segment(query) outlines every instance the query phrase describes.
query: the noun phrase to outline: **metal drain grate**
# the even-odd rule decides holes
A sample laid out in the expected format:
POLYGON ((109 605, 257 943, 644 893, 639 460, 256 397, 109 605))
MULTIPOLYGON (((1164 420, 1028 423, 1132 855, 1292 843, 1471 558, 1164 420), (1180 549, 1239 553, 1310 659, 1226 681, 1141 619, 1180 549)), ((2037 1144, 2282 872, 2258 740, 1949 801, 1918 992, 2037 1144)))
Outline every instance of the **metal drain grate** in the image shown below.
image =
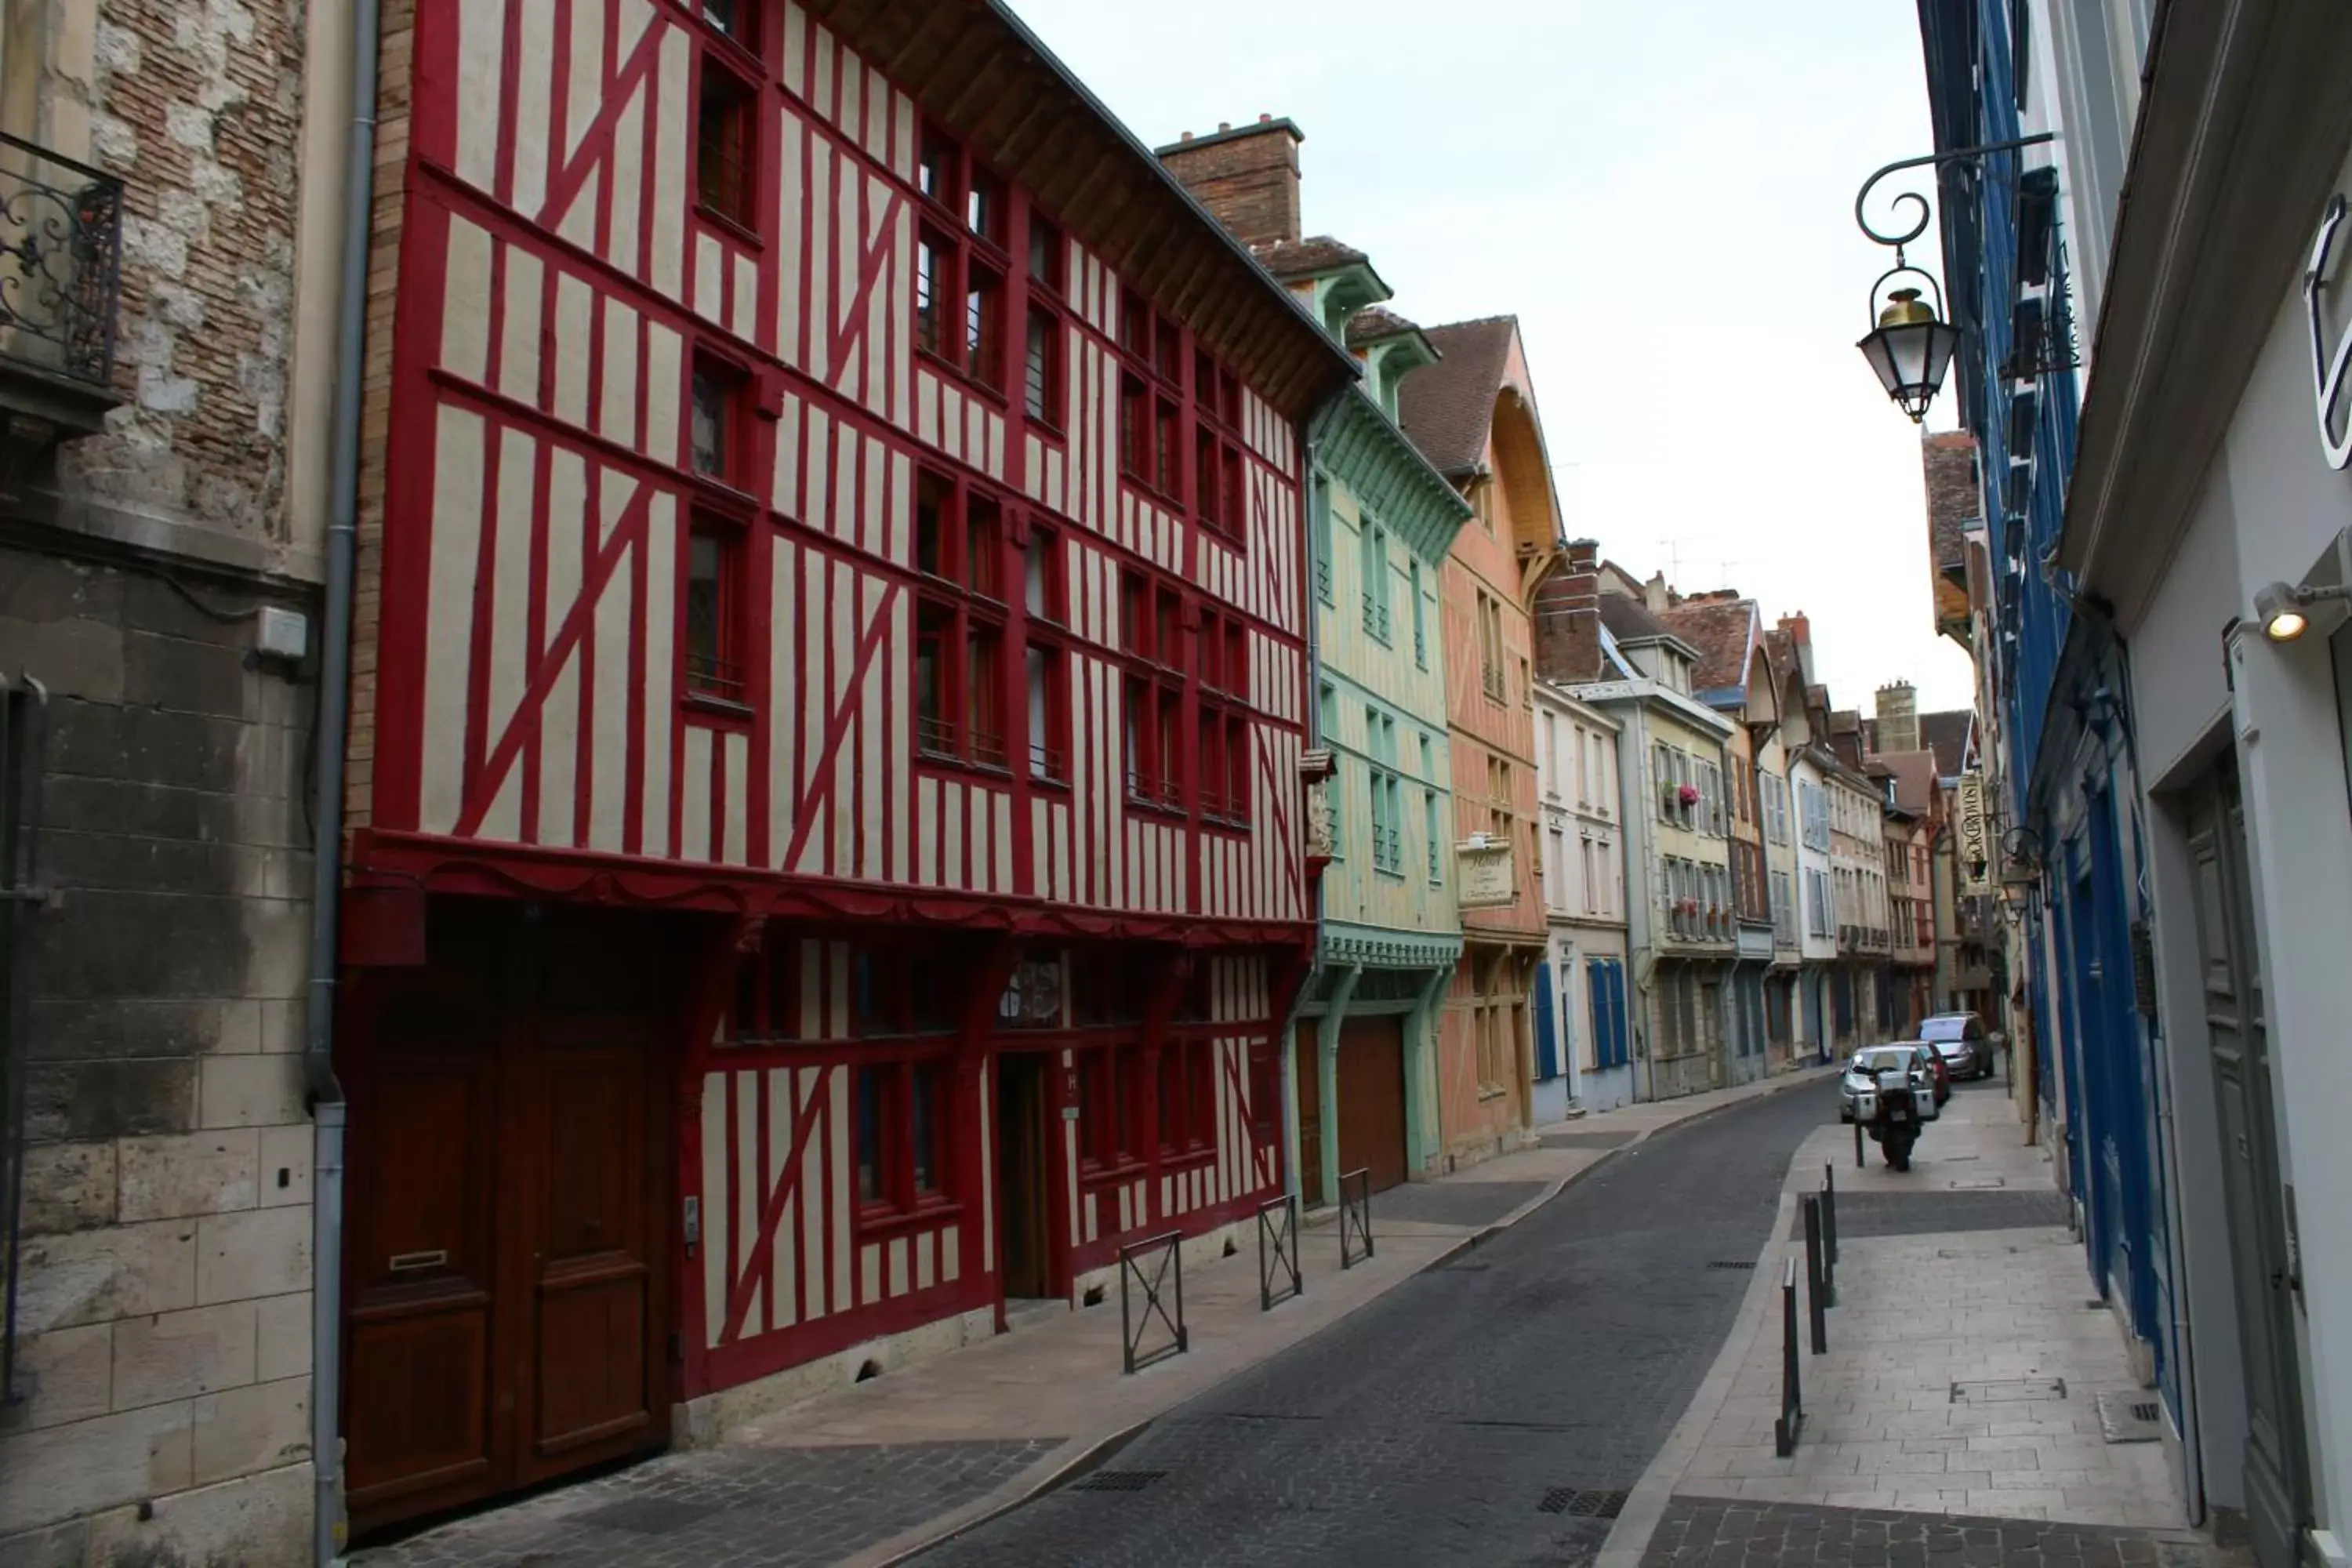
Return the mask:
POLYGON ((1986 1405, 2067 1398, 2066 1384, 2063 1378, 2021 1378, 1965 1383, 1956 1382, 1950 1384, 1949 1402, 1953 1404, 1986 1405))
POLYGON ((1756 1267, 1754 1260, 1709 1260, 1706 1267, 1711 1269, 1736 1270, 1753 1270, 1756 1267))
POLYGON ((1538 1511, 1570 1517, 1611 1520, 1618 1518, 1630 1494, 1625 1489, 1584 1489, 1570 1488, 1556 1488, 1546 1492, 1538 1504, 1538 1511))
POLYGON ((1125 1492, 1139 1491, 1165 1478, 1168 1472, 1161 1470, 1100 1470, 1072 1485, 1071 1489, 1125 1492))
POLYGON ((2158 1403, 2142 1397, 2133 1391, 2104 1391, 2094 1394, 2102 1436, 2108 1444, 2126 1444, 2159 1441, 2161 1435, 2161 1408, 2158 1403))

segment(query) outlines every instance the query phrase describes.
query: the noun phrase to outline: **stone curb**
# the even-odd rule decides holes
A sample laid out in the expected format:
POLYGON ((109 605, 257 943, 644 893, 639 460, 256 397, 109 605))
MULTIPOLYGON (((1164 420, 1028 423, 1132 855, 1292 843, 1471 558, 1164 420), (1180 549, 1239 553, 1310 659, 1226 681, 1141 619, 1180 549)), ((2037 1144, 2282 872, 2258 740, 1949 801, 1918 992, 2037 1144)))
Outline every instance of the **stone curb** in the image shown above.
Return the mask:
MULTIPOLYGON (((1223 1384, 1291 1347, 1286 1346, 1240 1367, 1168 1408, 1101 1436, 1072 1438, 990 1494, 841 1561, 835 1568, 895 1568, 947 1542, 985 1525, 1078 1479, 1101 1466, 1158 1422, 1222 1387, 1223 1384)), ((1465 1237, 1377 1293, 1369 1296, 1314 1331, 1319 1335, 1389 1293, 1408 1279, 1441 1268, 1526 1218, 1568 1188, 1661 1133, 1690 1126, 1739 1107, 1819 1081, 1834 1071, 1834 1064, 1785 1073, 1766 1089, 1642 1131, 1625 1143, 1602 1152, 1589 1166, 1547 1184, 1546 1188, 1497 1220, 1465 1237)), ((1727 1387, 1737 1368, 1737 1358, 1726 1368, 1719 1352, 1717 1368, 1711 1370, 1699 1395, 1702 1399, 1720 1369, 1727 1387)), ((1671 1476, 1660 1484, 1648 1527, 1654 1528, 1671 1489, 1671 1476)), ((1779 1247, 1791 1205, 1785 1199, 1767 1251, 1779 1247)), ((1605 1559, 1596 1568, 1632 1568, 1609 1563, 1605 1559)), ((1701 1423, 1692 1435, 1693 1447, 1705 1424, 1701 1423)), ((1745 1322, 1748 1302, 1743 1299, 1741 1322, 1745 1322)), ((1685 1454, 1672 1472, 1678 1476, 1685 1454)), ((1609 1542, 1616 1542, 1619 1532, 1613 1528, 1609 1542)), ((1630 1514, 1635 1503, 1630 1500, 1625 1513, 1630 1514)), ((1638 1561, 1640 1548, 1635 1547, 1633 1561, 1638 1561)), ((1765 1271, 1759 1259, 1759 1277, 1765 1271)), ((1675 1436, 1683 1435, 1679 1423, 1675 1436)), ((1741 1339, 1736 1328, 1732 1339, 1741 1339)))

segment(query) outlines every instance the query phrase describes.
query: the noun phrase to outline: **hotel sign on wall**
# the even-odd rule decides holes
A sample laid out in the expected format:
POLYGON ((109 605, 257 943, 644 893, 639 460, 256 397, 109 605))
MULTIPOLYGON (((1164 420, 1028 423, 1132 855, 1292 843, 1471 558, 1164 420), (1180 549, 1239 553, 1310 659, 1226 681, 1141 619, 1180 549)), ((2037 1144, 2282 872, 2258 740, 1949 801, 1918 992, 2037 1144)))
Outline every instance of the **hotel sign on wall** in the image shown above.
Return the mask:
POLYGON ((1989 871, 1991 853, 1990 820, 1982 774, 1964 774, 1958 784, 1956 833, 1962 891, 1972 895, 1990 890, 1989 871))
POLYGON ((1457 845, 1458 879, 1457 889, 1458 904, 1464 909, 1507 906, 1515 901, 1509 841, 1478 834, 1457 845))

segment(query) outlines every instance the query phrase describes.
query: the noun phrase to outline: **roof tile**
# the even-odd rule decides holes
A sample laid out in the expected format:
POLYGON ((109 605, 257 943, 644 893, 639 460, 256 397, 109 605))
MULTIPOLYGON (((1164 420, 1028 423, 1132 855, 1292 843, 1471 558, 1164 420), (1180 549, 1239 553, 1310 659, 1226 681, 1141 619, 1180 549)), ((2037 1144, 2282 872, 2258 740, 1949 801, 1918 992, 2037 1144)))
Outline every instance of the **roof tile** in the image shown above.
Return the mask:
POLYGON ((1400 388, 1400 422, 1407 435, 1438 471, 1451 478, 1475 470, 1484 459, 1496 398, 1502 386, 1517 324, 1516 317, 1505 316, 1426 328, 1425 334, 1443 357, 1439 363, 1405 379, 1400 388))

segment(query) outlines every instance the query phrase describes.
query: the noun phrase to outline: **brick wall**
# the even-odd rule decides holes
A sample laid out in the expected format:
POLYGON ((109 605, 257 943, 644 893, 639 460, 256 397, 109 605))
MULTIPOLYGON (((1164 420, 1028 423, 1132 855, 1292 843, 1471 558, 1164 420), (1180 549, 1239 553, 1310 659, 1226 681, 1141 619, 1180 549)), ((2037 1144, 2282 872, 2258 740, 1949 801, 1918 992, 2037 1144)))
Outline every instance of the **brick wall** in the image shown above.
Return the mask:
POLYGON ((71 445, 60 457, 60 479, 68 496, 267 544, 282 540, 288 368, 295 278, 295 211, 303 61, 302 6, 225 0, 62 0, 50 7, 49 135, 66 143, 86 124, 87 153, 60 144, 125 181, 117 388, 129 398, 103 434, 71 445))
POLYGON ((1602 678, 1600 636, 1597 543, 1590 539, 1569 542, 1562 567, 1538 585, 1532 611, 1536 668, 1545 678, 1570 683, 1591 681, 1602 678))
POLYGON ((1289 121, 1261 117, 1259 123, 1193 140, 1188 132, 1181 142, 1159 151, 1162 163, 1228 230, 1244 244, 1297 243, 1302 237, 1297 148, 1304 137, 1289 121))
POLYGON ((383 9, 364 349, 355 574, 345 805, 346 829, 367 826, 373 797, 387 446, 392 394, 393 345, 412 124, 415 0, 383 0, 383 9))
POLYGON ((1976 474, 1977 447, 1974 438, 1963 432, 1932 434, 1923 437, 1922 449, 1933 567, 1938 574, 1961 570, 1963 560, 1963 531, 1969 522, 1981 515, 1982 507, 1976 474))

